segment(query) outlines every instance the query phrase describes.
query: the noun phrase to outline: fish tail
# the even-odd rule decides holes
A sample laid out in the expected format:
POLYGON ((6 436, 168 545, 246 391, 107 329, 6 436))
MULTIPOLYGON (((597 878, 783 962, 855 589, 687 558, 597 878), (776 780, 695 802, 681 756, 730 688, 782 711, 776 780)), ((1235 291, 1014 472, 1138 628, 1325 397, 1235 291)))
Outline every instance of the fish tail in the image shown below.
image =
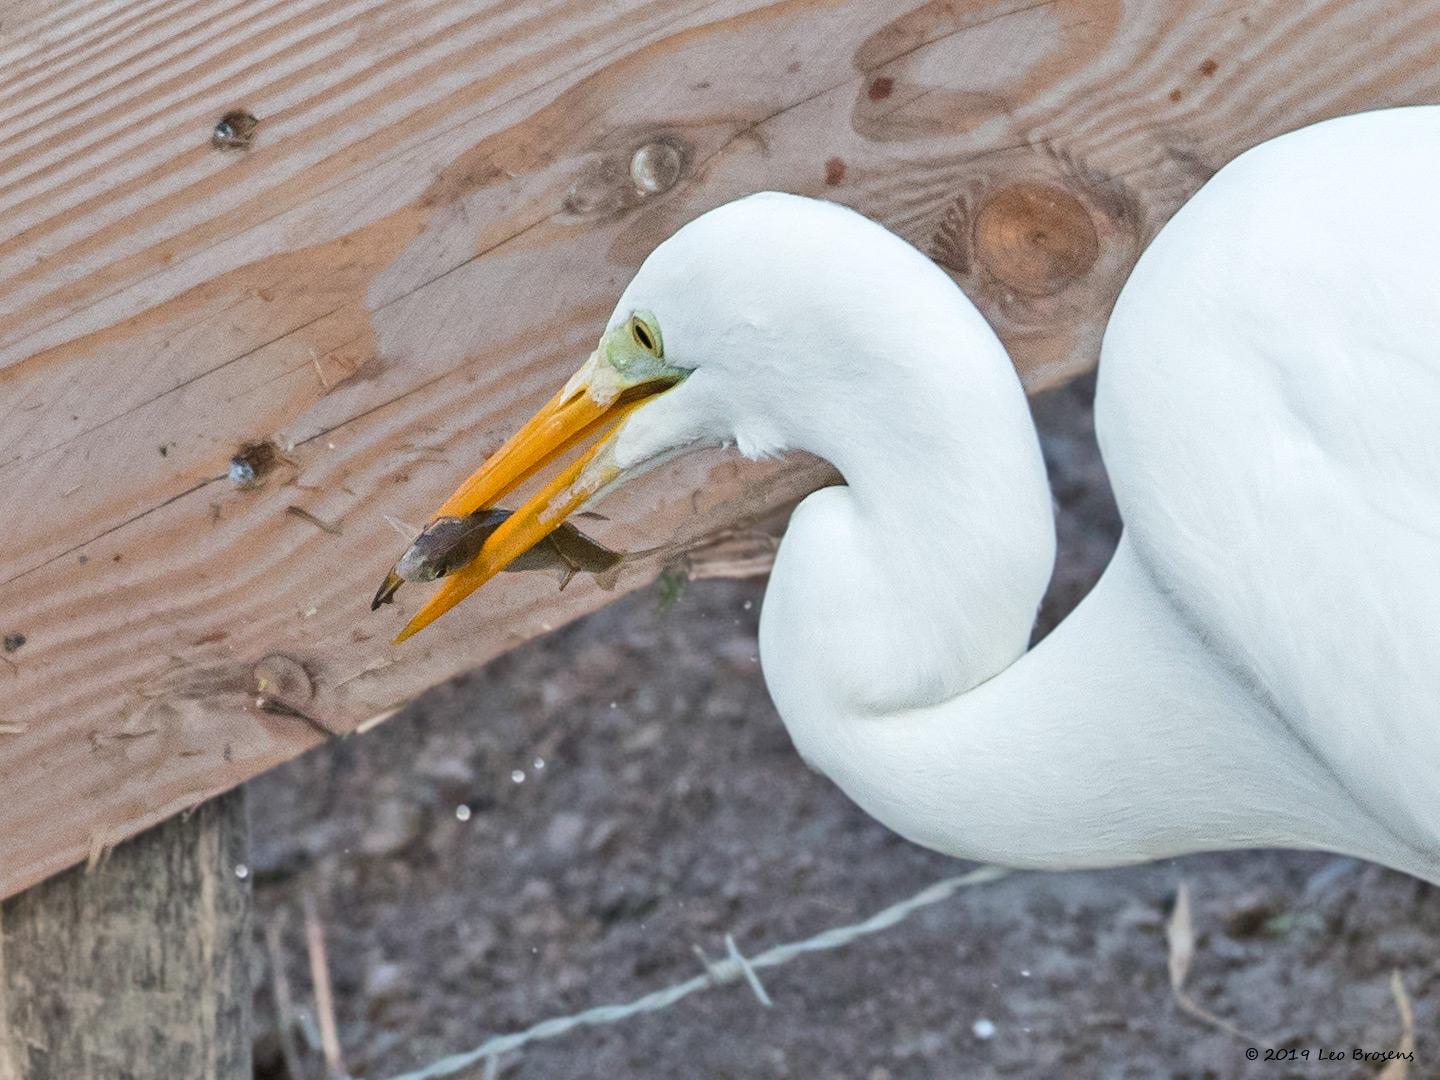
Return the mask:
POLYGON ((616 587, 627 557, 623 553, 609 568, 592 574, 596 583, 602 590, 613 591, 616 587))

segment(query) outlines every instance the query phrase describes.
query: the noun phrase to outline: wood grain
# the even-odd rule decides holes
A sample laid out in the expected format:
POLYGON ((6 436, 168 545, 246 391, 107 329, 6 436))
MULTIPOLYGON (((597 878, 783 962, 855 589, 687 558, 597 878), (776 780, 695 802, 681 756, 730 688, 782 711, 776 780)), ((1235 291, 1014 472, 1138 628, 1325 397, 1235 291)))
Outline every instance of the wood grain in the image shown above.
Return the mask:
MULTIPOLYGON (((1128 3, 1099 0, 938 0, 910 10, 856 0, 475 3, 471 0, 149 0, 101 3, 37 0, 0 16, 0 630, 27 639, 0 664, 0 894, 8 894, 400 703, 440 680, 608 600, 581 582, 559 596, 547 580, 510 579, 403 649, 387 644, 421 591, 374 617, 365 606, 397 546, 383 515, 418 521, 577 364, 640 258, 685 220, 748 191, 774 187, 843 201, 899 230, 950 270, 998 328, 1032 388, 1090 366, 1113 298, 1143 244, 1215 168, 1262 139, 1329 115, 1440 98, 1440 7, 1394 0, 1128 3), (213 125, 233 109, 260 120, 248 150, 213 147, 213 125), (275 466, 250 486, 226 479, 237 451, 270 443, 275 466), (645 146, 659 168, 637 187, 629 164, 645 146), (287 510, 292 505, 340 528, 334 535, 287 510), (279 698, 264 679, 279 669, 290 674, 279 698)), ((684 546, 775 512, 829 475, 812 460, 753 466, 715 455, 681 462, 616 496, 597 535, 611 544, 684 546)), ((650 559, 621 583, 635 588, 660 568, 650 559)))

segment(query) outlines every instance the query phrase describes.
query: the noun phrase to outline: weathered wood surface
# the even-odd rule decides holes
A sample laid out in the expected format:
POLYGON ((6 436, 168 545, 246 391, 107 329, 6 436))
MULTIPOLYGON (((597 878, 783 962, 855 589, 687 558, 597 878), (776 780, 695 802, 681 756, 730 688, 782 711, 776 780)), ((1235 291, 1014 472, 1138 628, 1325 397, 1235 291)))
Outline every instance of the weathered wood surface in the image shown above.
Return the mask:
MULTIPOLYGON (((996 324, 1033 387, 1092 364, 1110 302, 1145 241, 1215 168, 1265 137, 1333 114, 1440 99, 1440 5, 1399 0, 936 1, 911 9, 861 0, 474 3, 470 0, 41 0, 0 13, 0 634, 26 635, 0 668, 0 893, 8 893, 402 702, 423 688, 605 601, 587 582, 556 595, 548 580, 507 580, 404 648, 388 644, 423 590, 373 617, 365 605, 398 544, 382 515, 417 521, 579 362, 631 271, 654 244, 700 211, 757 188, 780 188, 842 200, 891 225, 944 263, 996 324), (628 174, 633 151, 663 139, 683 157, 674 186, 641 191, 628 174), (238 448, 268 439, 282 450, 274 468, 251 488, 225 479, 238 448), (212 148, 212 126, 234 108, 260 118, 249 150, 212 148), (293 505, 339 527, 334 535, 287 511, 293 505)), ((677 464, 616 497, 597 535, 614 544, 682 543, 784 505, 826 475, 813 461, 751 466, 713 456, 677 464)), ((633 588, 659 568, 655 559, 621 583, 633 588)))
POLYGON ((205 805, 188 817, 173 820, 122 846, 93 868, 78 867, 0 906, 0 1080, 180 1080, 251 1080, 249 955, 250 882, 235 873, 247 850, 247 823, 243 795, 237 790, 205 805))

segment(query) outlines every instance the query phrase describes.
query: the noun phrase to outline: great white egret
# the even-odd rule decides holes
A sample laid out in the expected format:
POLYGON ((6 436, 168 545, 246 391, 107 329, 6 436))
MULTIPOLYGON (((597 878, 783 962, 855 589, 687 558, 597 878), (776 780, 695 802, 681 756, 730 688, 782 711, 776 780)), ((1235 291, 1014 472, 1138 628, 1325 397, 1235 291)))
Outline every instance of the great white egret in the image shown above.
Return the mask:
POLYGON ((597 349, 557 395, 443 505, 437 517, 461 517, 493 505, 543 465, 598 431, 602 438, 492 533, 473 562, 445 580, 401 635, 423 627, 617 482, 692 448, 728 444, 750 458, 803 449, 833 462, 846 482, 814 493, 796 509, 773 570, 759 628, 763 674, 798 751, 873 816, 912 841, 955 856, 1027 867, 1101 867, 1218 848, 1309 847, 1360 856, 1440 883, 1440 198, 1440 108, 1408 108, 1332 120, 1267 142, 1224 167, 1161 231, 1124 286, 1103 342, 1096 407, 1100 444, 1126 528, 1115 556, 1093 593, 1034 651, 1024 651, 1055 557, 1051 501, 1037 440, 1017 375, 986 320, 938 267, 886 229, 841 206, 783 194, 761 193, 705 213, 657 247, 624 292, 597 349))

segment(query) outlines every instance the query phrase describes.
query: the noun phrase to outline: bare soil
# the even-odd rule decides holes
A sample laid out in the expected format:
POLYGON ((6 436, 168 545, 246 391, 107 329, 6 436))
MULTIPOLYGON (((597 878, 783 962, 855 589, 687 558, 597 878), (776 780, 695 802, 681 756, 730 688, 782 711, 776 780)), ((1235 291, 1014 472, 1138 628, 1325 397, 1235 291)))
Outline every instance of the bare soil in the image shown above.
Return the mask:
MULTIPOLYGON (((291 1020, 305 1076, 323 1076, 300 910, 308 892, 323 919, 345 1065, 352 1076, 383 1078, 558 1014, 633 998, 697 974, 696 945, 718 958, 727 932, 747 954, 856 921, 966 867, 894 837, 798 760, 766 694, 755 656, 762 581, 692 583, 668 610, 655 590, 640 593, 435 690, 370 735, 334 743, 251 784, 256 892, 257 1077, 285 1079, 272 975, 277 957, 294 1001, 291 1020), (262 942, 266 925, 280 942, 274 954, 262 942)), ((1381 1066, 1355 1063, 1351 1051, 1396 1049, 1402 1026, 1388 981, 1399 969, 1414 1005, 1418 1047, 1410 1079, 1440 1076, 1440 897, 1431 886, 1351 860, 1313 854, 1261 852, 1202 856, 1112 872, 1020 875, 966 891, 877 936, 763 974, 775 1007, 764 1009, 742 983, 709 990, 662 1012, 536 1044, 504 1059, 499 1075, 522 1078, 785 1077, 875 1080, 935 1077, 1371 1077, 1381 1066), (1170 990, 1165 925, 1182 880, 1193 897, 1196 952, 1187 987, 1200 1003, 1270 1046, 1311 1052, 1309 1062, 1247 1062, 1247 1042, 1181 1012, 1170 990), (1322 1049, 1346 1059, 1316 1061, 1322 1049)), ((1039 629, 1048 629, 1089 589, 1120 531, 1090 430, 1090 383, 1080 382, 1036 401, 1059 510, 1062 559, 1039 629)))

